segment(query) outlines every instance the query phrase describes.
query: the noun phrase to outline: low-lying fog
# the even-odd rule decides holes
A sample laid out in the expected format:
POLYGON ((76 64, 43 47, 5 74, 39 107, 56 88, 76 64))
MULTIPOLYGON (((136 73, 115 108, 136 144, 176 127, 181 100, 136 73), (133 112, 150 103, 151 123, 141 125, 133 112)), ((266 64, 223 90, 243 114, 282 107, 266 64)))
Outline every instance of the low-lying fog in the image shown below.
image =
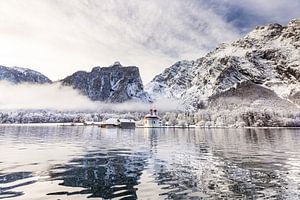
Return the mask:
POLYGON ((130 102, 114 104, 110 103, 96 102, 92 101, 87 97, 81 94, 76 90, 70 87, 60 85, 59 83, 39 85, 35 84, 14 84, 4 81, 0 81, 0 110, 26 110, 45 109, 65 111, 96 111, 106 110, 119 111, 147 111, 151 107, 155 107, 162 111, 166 111, 171 110, 180 109, 179 103, 173 100, 163 99, 158 100, 152 104, 148 104, 140 102, 130 102))

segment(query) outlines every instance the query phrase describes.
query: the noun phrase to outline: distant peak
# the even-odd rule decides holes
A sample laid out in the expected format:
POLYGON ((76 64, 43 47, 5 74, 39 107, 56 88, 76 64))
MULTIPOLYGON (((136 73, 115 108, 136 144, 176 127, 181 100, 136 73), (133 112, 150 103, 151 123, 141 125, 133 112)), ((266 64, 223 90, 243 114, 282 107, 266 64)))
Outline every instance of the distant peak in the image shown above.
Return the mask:
POLYGON ((294 19, 292 20, 288 23, 289 28, 290 27, 292 26, 293 27, 300 27, 300 19, 294 19))
POLYGON ((28 68, 16 67, 10 67, 0 66, 0 80, 4 80, 15 83, 24 83, 22 82, 33 83, 42 84, 47 83, 51 83, 51 80, 47 77, 39 72, 28 68))
POLYGON ((115 63, 111 66, 121 67, 122 66, 120 62, 118 61, 114 62, 115 63))
POLYGON ((16 66, 11 68, 22 73, 30 69, 27 68, 17 67, 16 66))

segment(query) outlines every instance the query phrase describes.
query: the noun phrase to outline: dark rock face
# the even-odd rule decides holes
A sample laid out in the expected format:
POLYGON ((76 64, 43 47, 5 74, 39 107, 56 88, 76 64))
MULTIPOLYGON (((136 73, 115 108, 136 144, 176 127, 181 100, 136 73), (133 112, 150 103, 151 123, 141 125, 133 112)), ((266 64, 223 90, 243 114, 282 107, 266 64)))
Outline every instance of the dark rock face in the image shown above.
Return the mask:
POLYGON ((19 83, 33 83, 40 84, 51 83, 51 81, 49 78, 42 74, 36 71, 30 69, 24 68, 15 67, 11 68, 10 67, 0 66, 0 80, 3 80, 18 84, 19 83))
POLYGON ((118 103, 123 102, 130 100, 140 100, 144 102, 150 102, 151 100, 148 94, 143 90, 143 86, 142 81, 140 77, 139 69, 135 66, 123 67, 120 63, 116 62, 115 64, 109 67, 97 67, 93 68, 91 72, 78 71, 62 80, 61 81, 63 85, 71 86, 75 89, 79 90, 81 94, 88 96, 91 100, 95 101, 118 102, 118 103))

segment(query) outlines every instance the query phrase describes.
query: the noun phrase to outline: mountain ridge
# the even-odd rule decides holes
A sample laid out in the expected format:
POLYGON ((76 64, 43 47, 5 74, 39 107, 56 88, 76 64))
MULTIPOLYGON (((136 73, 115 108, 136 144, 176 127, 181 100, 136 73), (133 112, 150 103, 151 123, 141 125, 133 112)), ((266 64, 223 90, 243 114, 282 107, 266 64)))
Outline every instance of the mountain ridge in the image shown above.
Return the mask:
POLYGON ((26 68, 16 67, 9 67, 1 66, 0 64, 0 80, 8 81, 16 84, 23 83, 32 83, 39 84, 52 83, 52 82, 48 77, 37 71, 26 68))
POLYGON ((277 96, 287 101, 292 101, 292 103, 299 106, 300 76, 300 19, 290 21, 286 27, 279 24, 271 24, 264 26, 259 26, 244 37, 230 44, 222 44, 214 50, 210 52, 206 55, 194 61, 188 61, 178 62, 166 69, 158 75, 145 87, 147 92, 155 97, 159 97, 174 98, 181 101, 188 109, 196 110, 203 105, 204 101, 208 106, 210 97, 221 94, 231 89, 238 87, 241 82, 247 81, 267 88, 275 92, 277 96), (173 80, 170 75, 171 73, 175 74, 177 80, 173 80))
POLYGON ((134 66, 122 66, 119 62, 115 62, 113 65, 105 67, 95 67, 89 72, 81 70, 77 71, 63 79, 53 82, 47 77, 41 73, 27 68, 15 67, 8 67, 0 66, 0 81, 2 80, 10 82, 15 84, 28 83, 32 84, 59 83, 65 86, 69 86, 79 91, 79 93, 88 97, 93 101, 101 101, 115 103, 121 103, 127 101, 141 101, 147 103, 152 101, 151 97, 144 91, 144 87, 140 75, 138 67, 134 66))
MULTIPOLYGON (((107 67, 94 67, 90 72, 84 71, 78 71, 67 77, 58 81, 63 85, 72 87, 77 90, 82 94, 87 96, 94 101, 103 101, 117 103, 133 100, 143 101, 149 103, 160 98, 166 98, 179 100, 189 110, 197 110, 212 105, 212 99, 227 97, 229 91, 233 94, 235 89, 236 98, 240 98, 241 92, 240 87, 245 87, 244 81, 250 88, 256 88, 257 92, 262 91, 262 94, 270 94, 263 89, 265 88, 275 93, 276 99, 273 94, 270 96, 275 98, 277 103, 281 99, 281 103, 292 104, 296 107, 300 107, 300 19, 291 20, 285 27, 279 24, 270 24, 263 26, 258 26, 252 31, 243 37, 229 44, 224 43, 220 45, 215 49, 204 56, 193 61, 182 60, 165 69, 162 73, 155 76, 151 82, 144 87, 140 75, 138 67, 132 66, 122 66, 118 61, 107 67)), ((44 75, 36 71, 25 68, 21 68, 15 67, 11 68, 0 66, 0 80, 6 80, 17 84, 22 82, 42 84, 47 83, 52 83, 52 81, 44 75)), ((249 106, 256 105, 254 100, 249 106)))
POLYGON ((96 101, 104 101, 116 103, 120 103, 131 100, 140 100, 147 103, 151 102, 150 96, 144 91, 144 87, 141 79, 138 67, 134 66, 122 66, 119 62, 115 62, 113 65, 106 67, 94 67, 90 72, 82 71, 78 71, 67 77, 59 81, 63 85, 70 86, 77 90, 79 90, 81 94, 88 96, 91 100, 96 101))

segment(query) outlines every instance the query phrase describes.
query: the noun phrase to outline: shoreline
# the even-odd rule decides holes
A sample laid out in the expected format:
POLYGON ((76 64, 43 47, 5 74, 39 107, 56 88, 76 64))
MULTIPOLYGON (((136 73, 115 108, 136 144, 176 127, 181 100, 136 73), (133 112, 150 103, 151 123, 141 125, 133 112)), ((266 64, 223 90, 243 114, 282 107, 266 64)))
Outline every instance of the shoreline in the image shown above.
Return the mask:
MULTIPOLYGON (((136 126, 135 128, 139 129, 143 128, 146 129, 166 129, 170 128, 171 129, 175 128, 180 129, 300 129, 300 127, 277 127, 273 126, 267 127, 248 127, 250 126, 244 127, 239 127, 219 126, 201 126, 191 125, 189 126, 168 126, 154 127, 150 127, 136 126)), ((63 126, 61 127, 68 126, 74 127, 78 126, 82 127, 93 126, 100 128, 102 128, 98 126, 102 123, 101 122, 97 122, 85 124, 81 123, 73 123, 70 122, 66 123, 16 123, 0 124, 0 127, 3 126, 46 126, 44 127, 51 126, 63 126)))

